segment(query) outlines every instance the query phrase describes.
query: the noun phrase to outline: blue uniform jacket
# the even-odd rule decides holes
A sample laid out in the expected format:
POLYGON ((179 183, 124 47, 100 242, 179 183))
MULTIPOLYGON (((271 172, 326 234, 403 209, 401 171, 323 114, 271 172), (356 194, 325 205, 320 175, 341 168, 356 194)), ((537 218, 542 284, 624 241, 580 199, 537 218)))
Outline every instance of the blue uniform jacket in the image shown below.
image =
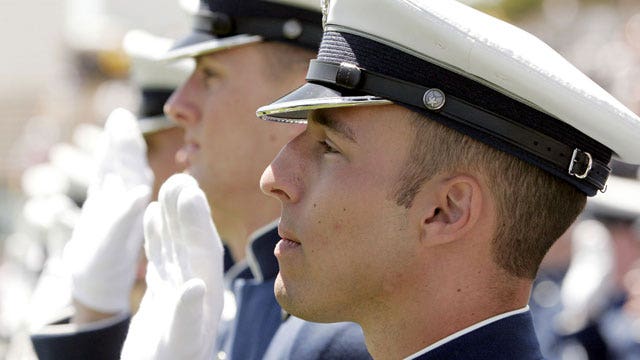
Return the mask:
POLYGON ((536 360, 543 359, 535 333, 531 313, 525 312, 502 319, 484 326, 452 340, 424 354, 413 358, 413 360, 453 360, 457 359, 472 360, 536 360))
MULTIPOLYGON (((271 359, 371 359, 365 347, 362 331, 358 325, 351 323, 322 324, 307 322, 291 316, 284 315, 274 296, 273 286, 278 270, 277 261, 273 253, 275 246, 279 239, 275 226, 271 226, 264 232, 253 238, 248 249, 246 263, 234 265, 227 273, 228 284, 235 297, 237 312, 235 317, 228 321, 221 322, 217 343, 219 348, 218 357, 232 360, 271 359)), ((125 317, 104 326, 97 326, 81 331, 65 330, 53 324, 43 331, 32 335, 32 341, 39 359, 118 359, 128 326, 129 318, 125 317)))

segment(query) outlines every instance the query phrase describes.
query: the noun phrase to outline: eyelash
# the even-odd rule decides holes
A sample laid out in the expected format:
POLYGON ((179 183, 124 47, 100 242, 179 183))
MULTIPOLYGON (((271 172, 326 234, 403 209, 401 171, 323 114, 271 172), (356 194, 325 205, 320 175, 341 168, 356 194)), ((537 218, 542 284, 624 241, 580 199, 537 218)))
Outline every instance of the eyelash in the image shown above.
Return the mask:
POLYGON ((322 140, 317 142, 320 144, 324 151, 324 153, 339 153, 339 151, 328 143, 326 140, 322 140))

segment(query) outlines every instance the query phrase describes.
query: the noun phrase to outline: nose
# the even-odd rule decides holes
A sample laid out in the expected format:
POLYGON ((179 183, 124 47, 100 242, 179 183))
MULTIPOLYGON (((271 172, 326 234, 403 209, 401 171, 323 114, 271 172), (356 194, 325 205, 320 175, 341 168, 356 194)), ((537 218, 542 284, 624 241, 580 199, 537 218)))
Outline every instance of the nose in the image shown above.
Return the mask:
POLYGON ((260 187, 263 193, 279 200, 282 204, 289 203, 295 203, 299 201, 303 193, 304 185, 303 177, 304 171, 304 162, 301 156, 299 143, 302 133, 285 145, 263 173, 260 182, 260 187))
POLYGON ((198 106, 197 107, 198 91, 195 86, 194 77, 192 74, 184 84, 174 91, 165 104, 163 110, 166 115, 173 121, 184 127, 196 124, 200 118, 200 112, 198 106))

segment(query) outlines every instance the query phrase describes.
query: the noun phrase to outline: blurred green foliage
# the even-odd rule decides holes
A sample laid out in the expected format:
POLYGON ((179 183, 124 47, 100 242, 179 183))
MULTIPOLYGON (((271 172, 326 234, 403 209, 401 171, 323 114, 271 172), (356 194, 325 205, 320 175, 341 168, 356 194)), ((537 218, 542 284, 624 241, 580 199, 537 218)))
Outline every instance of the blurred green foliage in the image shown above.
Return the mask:
POLYGON ((535 12, 539 10, 544 0, 477 0, 473 1, 470 1, 472 6, 493 16, 507 20, 516 20, 532 12, 535 12))
MULTIPOLYGON (((545 0, 476 0, 472 2, 474 7, 500 18, 511 20, 517 20, 529 14, 540 10, 545 0)), ((611 3, 616 2, 613 0, 579 0, 583 3, 611 3)))

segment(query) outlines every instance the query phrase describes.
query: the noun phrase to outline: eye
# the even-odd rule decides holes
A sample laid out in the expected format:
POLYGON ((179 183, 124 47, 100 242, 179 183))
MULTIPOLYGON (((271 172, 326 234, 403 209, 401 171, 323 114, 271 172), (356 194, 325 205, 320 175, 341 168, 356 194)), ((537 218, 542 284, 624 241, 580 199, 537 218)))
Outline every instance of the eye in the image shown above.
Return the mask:
POLYGON ((202 73, 203 71, 204 78, 207 79, 215 77, 217 77, 218 74, 213 70, 209 68, 203 68, 202 73))
POLYGON ((323 150, 324 153, 339 153, 339 152, 329 141, 325 140, 320 140, 322 141, 318 141, 318 142, 323 150))
POLYGON ((202 77, 204 83, 207 87, 213 83, 216 79, 218 79, 219 75, 216 71, 210 68, 204 67, 203 67, 201 71, 202 77))

